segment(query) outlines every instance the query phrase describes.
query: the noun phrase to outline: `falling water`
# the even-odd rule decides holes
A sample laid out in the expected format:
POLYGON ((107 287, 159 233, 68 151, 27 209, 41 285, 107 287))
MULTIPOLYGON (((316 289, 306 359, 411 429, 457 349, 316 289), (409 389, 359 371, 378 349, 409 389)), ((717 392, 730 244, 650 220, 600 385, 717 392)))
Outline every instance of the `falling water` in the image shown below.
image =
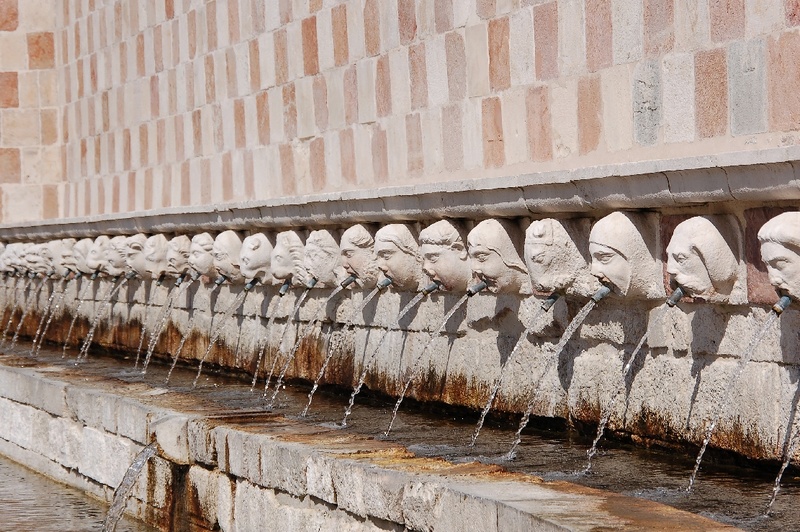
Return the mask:
POLYGON ((244 302, 247 296, 250 292, 246 290, 242 290, 236 297, 233 303, 223 312, 211 334, 207 348, 199 364, 198 370, 195 378, 192 387, 196 387, 202 372, 203 364, 221 335, 223 327, 227 321, 233 314, 244 302))
POLYGON ((38 299, 39 294, 46 283, 46 278, 43 278, 39 284, 34 290, 33 294, 28 299, 23 313, 21 316, 11 343, 11 349, 14 348, 18 340, 19 334, 21 331, 22 326, 33 307, 33 305, 38 299))
MULTIPOLYGON (((4 329, 2 334, 2 338, 0 338, 0 346, 6 342, 8 332, 9 332, 14 316, 19 305, 15 296, 15 301, 10 313, 9 318, 4 329)), ((28 290, 29 286, 33 279, 31 278, 27 278, 23 286, 22 292, 22 296, 24 299, 24 295, 28 290)), ((16 294, 17 288, 18 278, 15 283, 14 289, 13 293, 16 294)))
MULTIPOLYGON (((326 336, 323 344, 326 355, 320 370, 308 395, 308 401, 301 414, 304 418, 307 414, 320 381, 323 377, 333 355, 337 351, 329 346, 331 336, 333 332, 333 327, 331 327, 326 336)), ((381 287, 376 286, 364 299, 357 309, 351 315, 341 330, 345 332, 352 326, 354 321, 363 311, 366 307, 379 292, 381 287)))
POLYGON ((77 361, 81 361, 86 359, 98 325, 104 314, 107 308, 111 312, 114 297, 127 282, 127 278, 123 278, 120 282, 116 276, 109 285, 109 289, 106 295, 102 300, 103 302, 100 308, 96 313, 94 317, 87 335, 77 357, 77 361))
POLYGON ((430 335, 429 340, 425 346, 413 361, 409 371, 409 376, 404 385, 394 407, 389 424, 383 436, 388 436, 392 428, 398 412, 399 408, 416 373, 417 367, 427 352, 430 346, 434 344, 434 339, 445 330, 446 325, 457 310, 465 304, 467 300, 473 294, 467 293, 449 310, 442 321, 441 325, 430 335))
POLYGON ((136 353, 134 368, 137 368, 144 340, 148 331, 148 323, 149 311, 154 302, 156 294, 161 284, 156 283, 151 289, 150 296, 146 304, 144 314, 142 318, 142 326, 140 334, 140 338, 136 353))
POLYGON ((65 288, 67 280, 62 278, 59 286, 60 290, 53 289, 49 297, 46 305, 41 317, 31 346, 30 355, 33 356, 37 350, 37 346, 40 341, 40 334, 43 339, 43 327, 49 316, 56 296, 59 295, 63 298, 65 288))
POLYGON ((313 316, 298 336, 296 341, 281 370, 271 397, 268 399, 268 408, 272 407, 284 381, 285 375, 290 365, 296 354, 303 339, 310 334, 316 324, 321 318, 324 311, 327 307, 328 303, 341 292, 345 288, 342 286, 337 286, 326 299, 316 310, 313 316))
MULTIPOLYGON (((531 329, 526 329, 520 337, 507 358, 500 368, 500 373, 491 390, 487 401, 481 413, 481 415, 471 438, 470 446, 474 447, 477 439, 484 424, 487 415, 490 410, 502 384, 503 378, 505 374, 505 369, 526 340, 527 336, 531 333, 531 329)), ((547 311, 552 305, 547 307, 539 306, 530 322, 535 324, 541 314, 547 311)))
POLYGON ((47 332, 54 318, 62 304, 66 295, 66 284, 70 281, 64 278, 64 283, 63 285, 57 301, 49 314, 46 322, 42 331, 38 342, 36 345, 36 349, 33 355, 37 356, 40 351, 46 337, 47 332))
POLYGON ((103 532, 114 532, 118 522, 121 518, 124 512, 127 503, 132 494, 133 488, 138 478, 148 461, 158 453, 159 448, 158 443, 153 442, 141 450, 136 456, 126 472, 120 484, 115 490, 113 500, 106 517, 103 527, 103 532))
POLYGON ((616 402, 626 388, 627 380, 628 376, 639 353, 647 339, 649 333, 645 332, 639 341, 624 367, 622 373, 622 383, 602 413, 595 439, 594 439, 591 447, 587 452, 587 464, 583 472, 584 474, 588 474, 592 467, 592 461, 597 452, 597 445, 603 436, 605 428, 609 420, 616 402))
POLYGON ((686 491, 688 494, 692 491, 699 469, 704 454, 713 434, 715 428, 720 418, 727 410, 731 399, 731 395, 742 374, 745 367, 753 353, 760 343, 770 327, 780 315, 778 312, 772 311, 761 327, 753 337, 741 356, 738 365, 733 373, 732 373, 725 389, 723 399, 716 410, 711 422, 707 427, 705 436, 696 460, 686 491))
POLYGON ((391 327, 385 329, 370 357, 364 361, 363 368, 358 381, 352 392, 341 423, 342 426, 346 426, 348 417, 351 414, 355 399, 363 386, 365 380, 369 369, 380 348, 387 337, 390 331, 399 329, 399 323, 402 318, 421 301, 424 297, 430 293, 429 291, 422 291, 415 296, 398 314, 391 327))
POLYGON ((170 314, 176 300, 180 298, 194 281, 190 281, 176 285, 169 289, 167 298, 167 302, 161 310, 155 327, 150 337, 148 348, 141 374, 145 374, 151 358, 162 333, 170 316, 170 314), (177 286, 178 290, 174 290, 177 286))
MULTIPOLYGON (((187 324, 185 333, 183 334, 178 346, 173 356, 172 362, 164 383, 169 383, 170 378, 185 344, 193 330, 194 321, 197 315, 197 311, 195 311, 190 318, 187 324)), ((217 289, 221 285, 215 283, 212 287, 209 296, 211 296, 217 289)))
MULTIPOLYGON (((269 333, 272 329, 280 307, 280 304, 284 298, 278 297, 276 305, 271 314, 267 322, 267 325, 258 343, 258 353, 251 385, 250 392, 254 391, 258 376, 260 366, 269 341, 269 333)), ((274 363, 273 365, 273 372, 274 370, 274 363)))
POLYGON ((69 343, 68 343, 77 320, 87 292, 92 283, 87 279, 85 279, 81 282, 84 283, 78 296, 78 304, 74 312, 64 343, 62 351, 62 358, 65 358, 69 343))
POLYGON ((549 372, 552 365, 557 362, 563 349, 597 303, 596 298, 592 298, 578 313, 568 325, 554 349, 554 353, 547 361, 544 369, 532 390, 532 393, 510 449, 506 455, 506 459, 511 460, 516 456, 516 449, 521 441, 523 431, 527 425, 535 405, 536 393, 542 381, 549 372))
POLYGON ((272 366, 268 376, 267 377, 263 394, 264 398, 266 398, 267 394, 275 368, 279 359, 280 349, 282 345, 290 324, 294 319, 300 308, 302 306, 310 291, 310 288, 305 288, 303 292, 298 299, 292 311, 283 327, 276 353, 274 355, 272 366))

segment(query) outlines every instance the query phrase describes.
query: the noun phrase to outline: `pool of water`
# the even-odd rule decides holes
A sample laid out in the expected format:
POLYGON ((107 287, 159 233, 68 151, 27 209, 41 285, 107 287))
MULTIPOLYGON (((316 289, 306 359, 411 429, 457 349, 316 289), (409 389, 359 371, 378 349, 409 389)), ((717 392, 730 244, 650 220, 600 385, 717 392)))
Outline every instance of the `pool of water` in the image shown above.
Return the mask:
MULTIPOLYGON (((454 462, 479 461, 498 464, 511 471, 539 476, 547 480, 561 480, 651 500, 696 513, 751 531, 800 530, 800 480, 797 469, 789 468, 784 476, 783 486, 770 517, 763 517, 779 463, 754 464, 750 467, 713 465, 713 454, 704 463, 693 494, 684 492, 694 464, 694 452, 667 451, 606 440, 602 441, 591 474, 582 474, 591 437, 572 431, 547 429, 532 420, 513 461, 503 459, 513 441, 516 424, 487 423, 474 449, 468 446, 478 413, 431 412, 409 400, 401 409, 391 435, 386 439, 403 445, 419 456, 443 457, 454 462)), ((21 356, 12 362, 4 356, 5 363, 51 367, 53 371, 94 375, 124 383, 147 383, 159 394, 191 394, 209 413, 267 409, 261 392, 251 393, 248 380, 205 372, 196 389, 191 389, 196 369, 177 367, 168 386, 164 384, 167 367, 154 361, 145 376, 133 368, 133 359, 92 354, 87 362, 77 367, 58 352, 43 350, 37 362, 21 356)), ((279 396, 273 410, 288 417, 333 428, 341 421, 349 394, 348 390, 320 388, 308 416, 300 419, 310 385, 288 385, 279 396)), ((364 395, 358 398, 344 431, 382 439, 391 415, 394 399, 364 395)))
MULTIPOLYGON (((101 531, 108 506, 76 489, 63 485, 30 470, 0 455, 0 529, 10 531, 67 532, 101 531)), ((124 517, 119 523, 116 530, 120 532, 153 532, 154 529, 140 522, 124 517)))

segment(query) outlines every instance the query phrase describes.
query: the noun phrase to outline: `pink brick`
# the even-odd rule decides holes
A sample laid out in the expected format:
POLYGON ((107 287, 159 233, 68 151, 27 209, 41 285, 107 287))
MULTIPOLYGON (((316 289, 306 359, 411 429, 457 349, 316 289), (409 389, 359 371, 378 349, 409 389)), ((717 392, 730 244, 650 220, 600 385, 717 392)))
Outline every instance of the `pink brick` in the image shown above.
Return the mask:
POLYGON ((586 45, 587 67, 591 73, 610 66, 613 62, 613 45, 612 22, 611 0, 586 0, 585 14, 586 18, 586 45))
POLYGON ((162 25, 159 25, 154 28, 153 33, 153 39, 155 71, 159 72, 163 71, 164 67, 163 56, 163 46, 162 25))
POLYGON ((380 53, 380 15, 378 7, 378 0, 364 0, 364 8, 363 12, 365 35, 365 46, 367 55, 372 56, 380 53))
POLYGON ((160 114, 160 93, 158 79, 155 75, 150 78, 150 93, 151 115, 151 119, 156 119, 160 114))
POLYGON ((346 184, 355 184, 357 180, 355 157, 355 147, 353 129, 345 129, 340 131, 339 136, 342 178, 346 184))
POLYGON ((37 33, 31 33, 27 34, 28 57, 29 69, 40 69, 53 68, 55 63, 55 56, 54 35, 50 32, 41 32, 37 33))
POLYGON ((297 117, 296 102, 295 87, 293 83, 289 83, 282 87, 282 92, 284 108, 284 133, 287 139, 291 139, 297 136, 297 117))
POLYGON ((499 91, 508 88, 510 84, 509 32, 509 21, 507 17, 489 20, 488 29, 489 61, 490 87, 494 91, 499 91))
POLYGON ((476 8, 478 16, 484 19, 489 19, 495 16, 496 10, 496 0, 476 0, 476 8))
POLYGON ((15 72, 0 72, 0 108, 12 108, 19 107, 19 89, 18 74, 15 72))
POLYGON ((424 156, 422 144, 422 136, 420 115, 416 113, 406 115, 406 135, 408 151, 408 173, 412 175, 421 175, 424 165, 424 156))
POLYGON ((317 192, 324 190, 326 186, 326 175, 325 152, 325 147, 323 138, 317 137, 310 142, 309 150, 310 156, 310 172, 312 183, 312 191, 317 192))
POLYGON ((463 154, 463 141, 462 137, 463 125, 462 116, 463 114, 461 105, 457 103, 446 106, 442 108, 442 119, 443 147, 445 168, 449 171, 454 171, 463 169, 464 165, 463 154))
POLYGON ((578 129, 579 151, 581 155, 597 150, 602 129, 602 102, 599 76, 588 76, 578 79, 578 129))
POLYGON ((344 83, 345 113, 345 120, 347 124, 352 124, 358 121, 358 91, 356 65, 352 65, 345 70, 343 79, 344 83))
POLYGON ((553 159, 551 118, 549 108, 549 91, 547 86, 530 87, 526 95, 526 105, 529 147, 531 158, 535 161, 544 161, 553 159))
POLYGON ((768 63, 767 68, 769 112, 770 129, 780 131, 796 130, 800 128, 800 93, 797 82, 800 77, 800 34, 793 32, 782 33, 779 38, 770 38, 768 42, 768 63))
POLYGON ((488 168, 493 167, 502 167, 505 163, 505 158, 503 136, 502 113, 501 103, 499 97, 490 97, 482 100, 482 125, 484 160, 484 166, 488 168))
POLYGON ((728 104, 727 99, 727 75, 726 56, 724 48, 698 52, 695 56, 695 104, 698 136, 703 137, 712 137, 724 135, 727 131, 728 104))
POLYGON ((445 43, 449 97, 451 101, 457 101, 463 99, 466 93, 466 59, 464 39, 459 32, 450 32, 445 35, 445 43))
POLYGON ((248 47, 249 49, 249 58, 248 56, 250 73, 250 88, 251 92, 257 92, 261 87, 260 56, 260 48, 258 39, 252 39, 249 43, 248 47))
POLYGON ((244 102, 241 98, 234 100, 234 121, 235 143, 236 148, 243 148, 247 145, 246 130, 246 123, 244 102))
POLYGON ((0 0, 0 31, 15 31, 18 27, 19 19, 18 0, 0 0))
POLYGON ((652 56, 659 56, 669 52, 673 49, 674 43, 674 5, 673 0, 645 0, 644 5, 644 43, 645 53, 652 56))
POLYGON ((310 17, 302 20, 302 34, 303 48, 304 70, 305 75, 314 75, 319 72, 318 43, 316 17, 310 17))
POLYGON ((443 33, 453 29, 453 19, 454 15, 453 8, 453 0, 435 0, 434 4, 435 14, 435 28, 438 33, 443 33))
POLYGON ((427 106, 427 78, 425 52, 425 43, 421 43, 410 46, 408 50, 411 91, 411 107, 414 109, 427 106))
POLYGON ((259 136, 259 143, 263 145, 268 145, 270 142, 270 127, 269 104, 269 97, 267 91, 261 91, 256 96, 256 110, 257 128, 259 136))
POLYGON ((388 180, 388 153, 387 136, 385 130, 376 125, 373 130, 372 141, 372 155, 373 175, 376 184, 385 184, 388 180))
POLYGON ((745 25, 745 9, 744 4, 745 0, 709 0, 709 14, 712 40, 716 42, 721 42, 736 39, 740 39, 744 37, 745 25))
POLYGON ((417 30, 416 15, 415 11, 416 7, 416 0, 398 0, 398 17, 400 42, 404 45, 411 43, 415 39, 417 30))
POLYGON ((288 24, 292 19, 293 15, 292 10, 292 0, 279 0, 279 5, 280 21, 282 25, 288 24))
POLYGON ((387 55, 383 55, 378 58, 376 65, 376 85, 375 92, 377 113, 379 117, 390 115, 392 107, 391 104, 392 100, 389 58, 387 55))
POLYGON ((227 2, 228 16, 228 22, 229 42, 233 44, 240 42, 240 26, 239 3, 237 0, 227 2))
POLYGON ((244 152, 243 164, 244 170, 244 195, 245 199, 251 199, 255 197, 255 173, 253 156, 253 152, 249 150, 244 152))
POLYGON ((216 100, 215 66, 214 61, 214 55, 209 54, 204 57, 205 77, 205 93, 206 103, 210 103, 216 100))
POLYGON ((294 156, 293 149, 291 144, 281 144, 279 147, 279 151, 281 166, 282 190, 285 195, 292 195, 296 193, 296 184, 294 162, 294 156))
POLYGON ((536 74, 537 78, 542 80, 558 77, 558 7, 556 2, 534 6, 534 33, 536 74))
POLYGON ((231 97, 239 95, 238 88, 237 62, 234 48, 228 47, 225 52, 226 69, 227 87, 227 96, 231 97))
POLYGON ((800 25, 800 0, 784 0, 784 8, 786 16, 786 21, 789 26, 795 26, 800 25))
MULTIPOLYGON (((216 7, 216 0, 211 0, 206 5, 206 23, 208 50, 211 51, 218 49, 217 29, 216 22, 217 18, 216 7)), ((138 12, 138 7, 136 2, 131 2, 131 4, 138 12)))
MULTIPOLYGON (((152 169, 147 169, 144 173, 144 209, 149 210, 153 208, 153 178, 152 169)), ((90 188, 87 182, 87 206, 90 202, 90 188)))
POLYGON ((276 85, 282 85, 288 81, 288 50, 287 37, 285 28, 281 28, 273 33, 274 53, 275 69, 276 85))
POLYGON ((190 187, 191 183, 190 174, 190 166, 188 161, 184 161, 181 165, 181 205, 189 205, 191 201, 191 197, 190 195, 191 191, 190 187))
POLYGON ((328 105, 327 86, 325 77, 321 75, 316 75, 313 81, 313 91, 314 107, 315 121, 317 126, 320 131, 325 131, 328 127, 328 105))
POLYGON ((20 150, 17 148, 0 148, 0 183, 21 183, 21 161, 20 150))
POLYGON ((231 153, 226 151, 222 156, 222 173, 221 177, 222 183, 222 189, 223 201, 230 201, 234 198, 233 187, 233 173, 231 153))
POLYGON ((149 166, 149 147, 148 128, 146 123, 139 124, 139 157, 138 166, 149 166))
POLYGON ((336 66, 341 66, 345 64, 349 61, 349 48, 347 26, 347 19, 346 4, 340 4, 333 8, 331 12, 334 55, 334 61, 336 66))

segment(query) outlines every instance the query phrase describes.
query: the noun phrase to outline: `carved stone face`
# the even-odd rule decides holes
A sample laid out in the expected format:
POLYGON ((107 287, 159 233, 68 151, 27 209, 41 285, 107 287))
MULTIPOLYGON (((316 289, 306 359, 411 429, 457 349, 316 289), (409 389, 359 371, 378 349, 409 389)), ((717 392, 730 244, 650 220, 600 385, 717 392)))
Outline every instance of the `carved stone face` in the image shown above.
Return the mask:
POLYGON ((800 212, 788 212, 777 216, 768 221, 759 231, 758 238, 761 244, 761 256, 763 261, 767 266, 770 282, 780 293, 791 296, 795 300, 800 299, 800 212))
POLYGON ((382 273, 384 277, 392 279, 392 288, 399 290, 417 290, 423 280, 422 265, 418 242, 407 225, 401 224, 389 224, 376 231, 374 248, 375 264, 382 273))
POLYGON ((309 276, 316 280, 316 287, 329 287, 334 286, 340 282, 343 271, 341 266, 339 245, 329 230, 317 230, 310 233, 306 242, 304 260, 304 265, 309 276))
POLYGON ((49 251, 44 244, 31 244, 26 247, 25 259, 28 269, 33 272, 38 274, 45 275, 52 269, 52 264, 49 258, 49 251))
POLYGON ((192 270, 201 275, 205 275, 209 276, 215 273, 213 265, 213 257, 212 253, 213 249, 214 239, 209 233, 200 233, 192 238, 190 246, 190 253, 188 263, 192 270))
POLYGON ((112 277, 117 277, 124 274, 127 268, 127 237, 123 236, 117 236, 110 239, 107 251, 107 260, 104 266, 104 270, 106 274, 112 277))
POLYGON ((189 268, 188 260, 189 258, 191 241, 188 236, 180 235, 170 239, 167 246, 166 259, 166 274, 177 277, 187 272, 189 268))
POLYGON ((3 271, 11 273, 18 267, 19 259, 18 255, 20 251, 21 244, 17 243, 9 243, 6 247, 2 255, 2 261, 3 271))
POLYGON ((232 230, 228 230, 219 234, 216 238, 214 242, 212 254, 214 259, 214 267, 218 274, 225 277, 230 282, 235 283, 245 280, 241 274, 239 264, 239 257, 242 245, 242 241, 239 234, 232 230))
POLYGON ((87 264, 87 260, 90 250, 94 243, 91 239, 87 238, 77 241, 73 248, 73 253, 75 260, 77 270, 84 274, 92 274, 95 270, 89 268, 87 264))
POLYGON ((245 238, 242 244, 239 258, 241 275, 248 281, 257 279, 262 283, 270 282, 271 278, 270 261, 273 247, 266 235, 262 233, 256 233, 245 238))
POLYGON ((468 236, 470 263, 473 274, 479 279, 486 282, 488 290, 493 293, 505 292, 510 293, 518 293, 527 280, 527 272, 514 243, 515 239, 521 239, 518 228, 507 222, 490 219, 482 222, 475 226, 468 236))
POLYGON ((423 262, 422 266, 425 274, 433 281, 438 281, 441 285, 440 289, 450 291, 465 291, 472 279, 472 273, 463 236, 463 230, 452 222, 443 220, 433 224, 420 232, 421 251, 423 262))
POLYGON ((107 253, 110 240, 108 236, 102 235, 95 239, 86 260, 87 267, 94 272, 105 271, 107 263, 107 253))
POLYGON ((374 238, 370 230, 362 224, 357 224, 347 229, 342 235, 340 242, 340 247, 342 267, 348 275, 356 276, 356 283, 363 288, 372 288, 377 284, 378 270, 374 257, 374 238))
POLYGON ((166 237, 162 234, 156 234, 147 238, 144 248, 145 270, 152 279, 159 279, 162 275, 166 273, 166 268, 167 264, 166 259, 168 244, 166 237))
POLYGON ((76 271, 75 260, 73 254, 73 250, 76 240, 71 238, 59 239, 51 241, 47 244, 50 250, 50 253, 53 259, 53 269, 56 275, 63 276, 67 273, 67 270, 76 271))
POLYGON ((136 273, 140 278, 145 279, 149 278, 146 268, 146 264, 144 251, 147 238, 144 234, 139 233, 135 235, 128 237, 126 242, 127 246, 127 254, 126 261, 128 269, 132 272, 136 273))
POLYGON ((271 267, 273 277, 279 280, 289 280, 296 285, 303 285, 306 281, 307 273, 304 264, 304 255, 305 251, 303 242, 299 234, 295 231, 286 231, 279 233, 276 237, 276 243, 271 255, 271 267))
POLYGON ((615 212, 598 221, 591 229, 589 249, 592 259, 592 274, 614 290, 618 295, 630 297, 649 298, 657 298, 664 297, 663 282, 659 265, 646 243, 655 241, 654 231, 649 227, 654 222, 639 214, 615 212))

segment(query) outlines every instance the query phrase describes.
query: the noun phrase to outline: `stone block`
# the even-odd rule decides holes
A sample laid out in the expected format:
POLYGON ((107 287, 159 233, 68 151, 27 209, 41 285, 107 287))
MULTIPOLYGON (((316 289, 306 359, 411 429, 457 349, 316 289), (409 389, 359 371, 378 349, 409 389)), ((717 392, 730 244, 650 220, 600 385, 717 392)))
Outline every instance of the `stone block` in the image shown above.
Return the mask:
POLYGON ((668 143, 673 142, 688 142, 694 140, 695 134, 694 64, 692 54, 675 54, 665 56, 662 62, 663 106, 664 141, 668 143))
POLYGON ((738 41, 731 44, 728 51, 728 86, 730 94, 731 135, 744 135, 764 132, 767 128, 766 55, 765 40, 759 39, 746 42, 738 41))
POLYGON ((172 461, 181 464, 190 464, 189 440, 187 424, 191 418, 188 416, 176 414, 171 414, 160 417, 149 424, 148 429, 150 436, 155 438, 162 450, 162 455, 172 461))
POLYGON ((381 470, 369 465, 349 460, 337 460, 332 465, 331 474, 334 488, 336 495, 338 507, 342 509, 363 517, 375 517, 397 523, 403 523, 403 499, 404 485, 407 479, 405 475, 395 472, 381 470))
POLYGON ((113 488, 118 486, 135 455, 142 448, 128 440, 124 440, 101 430, 90 427, 84 427, 82 431, 80 461, 78 468, 80 473, 100 483, 113 488))
POLYGON ((82 388, 71 386, 66 389, 66 401, 73 417, 80 421, 85 425, 113 433, 117 431, 117 410, 116 405, 118 397, 114 395, 105 393, 95 389, 82 388))
POLYGON ((612 0, 613 51, 614 64, 628 63, 639 60, 643 55, 643 0, 612 0))
POLYGON ((305 445, 285 443, 279 444, 266 437, 261 436, 260 441, 260 469, 261 473, 260 478, 263 486, 283 491, 296 496, 301 496, 307 493, 306 482, 306 466, 311 449, 305 445))
POLYGON ((661 71, 657 62, 651 60, 639 63, 634 70, 632 91, 633 99, 633 127, 634 139, 640 144, 648 146, 656 143, 659 138, 659 130, 662 119, 662 100, 661 71))

